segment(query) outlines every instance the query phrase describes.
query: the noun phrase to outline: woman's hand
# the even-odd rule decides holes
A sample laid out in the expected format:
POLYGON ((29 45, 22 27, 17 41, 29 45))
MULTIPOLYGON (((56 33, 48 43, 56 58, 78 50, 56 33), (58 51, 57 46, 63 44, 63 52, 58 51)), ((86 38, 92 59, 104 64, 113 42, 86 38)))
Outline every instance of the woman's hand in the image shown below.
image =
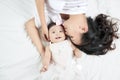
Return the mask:
POLYGON ((47 40, 49 40, 48 37, 48 31, 47 27, 42 27, 42 31, 41 29, 42 34, 41 32, 43 40, 49 41, 47 40))

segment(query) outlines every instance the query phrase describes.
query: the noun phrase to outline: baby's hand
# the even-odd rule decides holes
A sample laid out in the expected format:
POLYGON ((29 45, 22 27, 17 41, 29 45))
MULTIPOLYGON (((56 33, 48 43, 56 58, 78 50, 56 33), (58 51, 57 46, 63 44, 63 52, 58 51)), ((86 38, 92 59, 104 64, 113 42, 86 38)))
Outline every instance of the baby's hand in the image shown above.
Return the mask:
POLYGON ((76 58, 80 58, 82 56, 81 52, 77 47, 76 49, 75 47, 74 52, 76 58))
POLYGON ((47 66, 43 66, 40 71, 40 72, 44 72, 48 70, 48 67, 47 66))

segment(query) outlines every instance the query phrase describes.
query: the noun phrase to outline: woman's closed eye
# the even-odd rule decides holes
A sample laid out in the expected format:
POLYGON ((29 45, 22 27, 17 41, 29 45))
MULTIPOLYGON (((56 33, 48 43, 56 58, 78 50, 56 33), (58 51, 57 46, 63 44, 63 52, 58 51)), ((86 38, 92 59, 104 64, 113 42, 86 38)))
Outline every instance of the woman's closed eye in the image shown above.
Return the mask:
POLYGON ((64 32, 62 30, 58 32, 64 32))
POLYGON ((72 36, 68 36, 72 39, 74 37, 72 36))
POLYGON ((73 38, 73 36, 70 36, 70 38, 73 38))

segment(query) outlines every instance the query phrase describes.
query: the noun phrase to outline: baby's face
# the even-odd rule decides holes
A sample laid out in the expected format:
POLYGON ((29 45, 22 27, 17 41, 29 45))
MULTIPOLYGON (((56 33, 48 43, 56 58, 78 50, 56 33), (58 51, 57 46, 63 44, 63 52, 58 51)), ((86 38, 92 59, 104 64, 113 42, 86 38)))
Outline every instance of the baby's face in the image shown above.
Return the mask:
POLYGON ((65 34, 62 26, 55 25, 53 26, 49 29, 49 37, 50 41, 54 43, 62 41, 66 40, 65 39, 65 34))

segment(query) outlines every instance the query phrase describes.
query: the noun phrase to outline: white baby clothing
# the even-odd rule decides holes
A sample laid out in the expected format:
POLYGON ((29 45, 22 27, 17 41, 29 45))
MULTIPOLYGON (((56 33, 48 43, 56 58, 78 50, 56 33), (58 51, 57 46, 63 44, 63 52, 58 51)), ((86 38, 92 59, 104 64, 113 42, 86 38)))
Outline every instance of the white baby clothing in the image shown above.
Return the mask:
POLYGON ((51 44, 50 47, 51 52, 52 56, 52 61, 53 59, 54 63, 51 63, 49 66, 47 71, 46 72, 42 72, 40 76, 40 79, 43 80, 80 80, 79 77, 80 77, 79 72, 80 74, 80 65, 78 65, 77 64, 74 59, 73 56, 73 49, 72 49, 69 41, 67 40, 60 42, 51 44), (79 68, 77 67, 79 66, 79 68))

